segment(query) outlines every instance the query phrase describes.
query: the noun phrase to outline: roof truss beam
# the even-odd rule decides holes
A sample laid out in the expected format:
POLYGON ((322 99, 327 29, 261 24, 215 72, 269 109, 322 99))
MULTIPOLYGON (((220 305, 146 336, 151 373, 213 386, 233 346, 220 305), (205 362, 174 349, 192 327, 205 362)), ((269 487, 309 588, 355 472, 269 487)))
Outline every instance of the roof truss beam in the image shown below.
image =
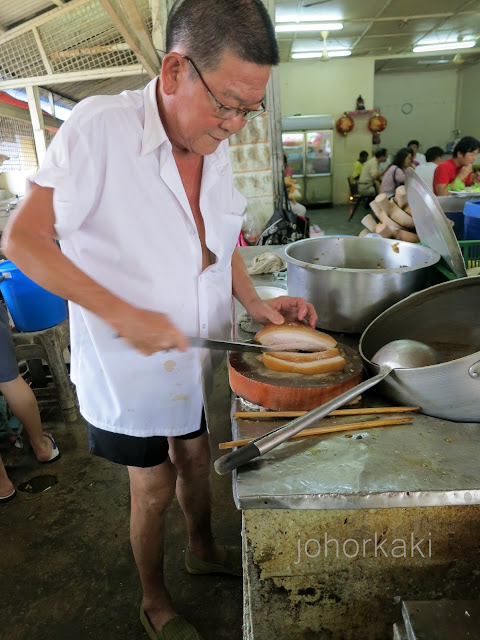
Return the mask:
POLYGON ((148 32, 134 0, 120 0, 124 13, 123 17, 110 0, 100 0, 101 4, 124 39, 126 43, 130 46, 139 61, 145 68, 152 79, 160 72, 160 62, 148 32))
MULTIPOLYGON (((18 106, 6 103, 0 102, 0 116, 12 117, 21 120, 31 122, 29 110, 18 106)), ((53 129, 58 129, 63 123, 63 121, 49 115, 43 113, 43 119, 45 127, 53 129)))
POLYGON ((143 65, 139 64, 128 65, 117 67, 111 67, 86 71, 73 72, 26 78, 20 78, 4 81, 0 81, 0 90, 16 88, 24 88, 28 86, 38 86, 51 85, 75 82, 89 81, 103 79, 110 79, 114 77, 137 75, 141 75, 144 70, 143 65))
POLYGON ((110 44, 90 46, 79 43, 78 47, 46 53, 39 30, 42 25, 90 4, 94 0, 72 0, 66 4, 63 0, 51 0, 57 7, 18 26, 0 35, 0 47, 29 32, 34 36, 36 46, 47 74, 41 76, 27 77, 20 67, 16 72, 20 77, 0 81, 0 89, 33 86, 52 85, 61 83, 92 80, 124 75, 136 75, 145 70, 152 79, 160 72, 161 63, 149 33, 135 0, 100 0, 101 6, 125 42, 110 44), (125 64, 125 66, 106 66, 102 68, 75 72, 54 72, 53 59, 81 55, 89 56, 121 50, 132 50, 140 64, 125 64))

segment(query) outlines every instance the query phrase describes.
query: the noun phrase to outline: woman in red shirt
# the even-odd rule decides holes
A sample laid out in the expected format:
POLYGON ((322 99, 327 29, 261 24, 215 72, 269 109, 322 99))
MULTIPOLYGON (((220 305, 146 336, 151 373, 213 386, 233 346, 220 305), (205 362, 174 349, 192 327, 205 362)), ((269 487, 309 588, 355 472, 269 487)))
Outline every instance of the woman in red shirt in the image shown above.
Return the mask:
POLYGON ((480 148, 480 142, 476 139, 468 136, 461 139, 454 148, 452 157, 439 164, 435 171, 433 181, 434 191, 437 196, 448 196, 453 183, 457 177, 467 186, 471 186, 473 183, 480 182, 480 176, 476 173, 472 175, 472 166, 476 159, 480 148))

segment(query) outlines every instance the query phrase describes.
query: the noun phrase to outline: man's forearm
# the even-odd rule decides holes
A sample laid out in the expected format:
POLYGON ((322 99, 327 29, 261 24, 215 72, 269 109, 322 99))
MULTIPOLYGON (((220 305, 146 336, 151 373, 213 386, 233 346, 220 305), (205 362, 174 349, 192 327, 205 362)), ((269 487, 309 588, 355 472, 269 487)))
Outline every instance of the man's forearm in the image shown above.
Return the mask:
POLYGON ((253 283, 238 249, 235 250, 232 256, 232 289, 234 297, 245 307, 247 307, 249 303, 259 298, 253 283))
POLYGON ((448 196, 449 194, 449 186, 451 185, 445 184, 436 184, 435 183, 434 188, 435 195, 440 196, 448 196))
POLYGON ((113 326, 115 325, 115 319, 133 307, 103 287, 73 264, 60 250, 51 237, 29 231, 21 225, 16 225, 14 219, 12 224, 8 226, 2 240, 2 248, 6 256, 11 259, 19 269, 40 285, 63 298, 68 299, 91 311, 113 326))

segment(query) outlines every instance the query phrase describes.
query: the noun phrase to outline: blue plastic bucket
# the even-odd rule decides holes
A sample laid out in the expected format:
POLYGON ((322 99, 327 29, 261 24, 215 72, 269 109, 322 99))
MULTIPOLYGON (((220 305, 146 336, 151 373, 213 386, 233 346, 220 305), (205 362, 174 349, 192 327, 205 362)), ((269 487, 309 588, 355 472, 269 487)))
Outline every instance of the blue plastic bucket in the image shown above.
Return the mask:
POLYGON ((0 265, 0 289, 16 327, 20 331, 27 332, 41 330, 55 326, 67 318, 67 306, 65 300, 49 292, 38 285, 26 276, 10 261, 2 261, 0 265))
POLYGON ((464 212, 445 212, 446 217, 454 222, 453 230, 457 240, 459 241, 464 240, 464 212))
POLYGON ((470 201, 465 204, 464 212, 465 220, 465 229, 464 240, 480 240, 480 202, 476 200, 474 201, 470 201))

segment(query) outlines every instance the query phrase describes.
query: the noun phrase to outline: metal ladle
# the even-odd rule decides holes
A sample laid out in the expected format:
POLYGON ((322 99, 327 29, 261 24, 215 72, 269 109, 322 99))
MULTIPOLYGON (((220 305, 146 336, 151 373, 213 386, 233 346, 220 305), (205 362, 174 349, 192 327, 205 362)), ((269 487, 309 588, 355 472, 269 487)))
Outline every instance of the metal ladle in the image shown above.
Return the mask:
POLYGON ((371 358, 372 362, 380 366, 379 373, 317 408, 279 428, 252 441, 246 445, 217 459, 214 464, 216 472, 220 475, 224 475, 231 471, 268 452, 326 415, 352 400, 357 396, 380 382, 395 369, 405 369, 418 368, 438 364, 438 355, 433 348, 421 342, 406 339, 391 342, 385 345, 371 358))

